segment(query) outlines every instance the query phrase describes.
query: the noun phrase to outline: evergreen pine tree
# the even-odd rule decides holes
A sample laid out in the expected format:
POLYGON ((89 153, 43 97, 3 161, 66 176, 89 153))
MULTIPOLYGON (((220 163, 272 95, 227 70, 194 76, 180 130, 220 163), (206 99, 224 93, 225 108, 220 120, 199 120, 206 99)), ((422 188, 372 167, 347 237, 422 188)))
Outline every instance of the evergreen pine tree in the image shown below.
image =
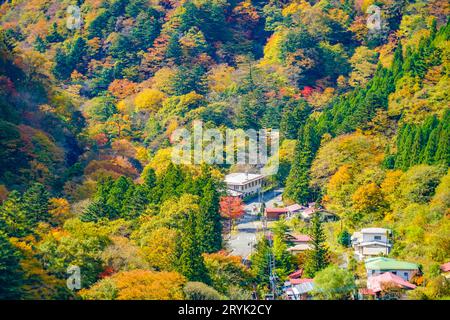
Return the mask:
POLYGON ((423 141, 421 132, 421 128, 416 126, 413 131, 414 132, 413 137, 413 142, 409 151, 409 157, 410 161, 409 162, 409 166, 413 166, 419 163, 420 162, 420 158, 422 147, 423 141))
POLYGON ((338 243, 345 247, 349 247, 351 243, 351 236, 349 232, 345 229, 343 231, 339 233, 338 238, 338 243))
POLYGON ((180 190, 183 186, 184 180, 183 173, 180 167, 171 163, 170 163, 167 170, 165 174, 158 182, 157 188, 161 193, 161 197, 160 199, 162 203, 166 200, 180 195, 181 190, 180 190))
POLYGON ((60 34, 57 29, 57 24, 55 23, 57 22, 53 23, 49 32, 47 36, 46 37, 46 42, 49 43, 54 43, 63 41, 64 39, 60 34))
POLYGON ((414 127, 409 125, 407 123, 404 129, 404 135, 400 141, 398 143, 398 158, 396 162, 396 168, 403 169, 401 170, 405 170, 410 167, 411 160, 410 155, 410 151, 414 142, 414 138, 415 132, 414 127))
POLYGON ((114 183, 109 191, 106 203, 107 205, 112 211, 110 215, 112 217, 115 215, 122 216, 123 212, 122 212, 125 201, 127 196, 131 196, 133 191, 131 191, 131 194, 127 192, 130 188, 132 189, 134 186, 133 182, 128 178, 121 176, 114 183))
POLYGON ((133 188, 130 187, 125 198, 126 199, 122 210, 121 217, 127 219, 134 219, 138 217, 143 213, 150 201, 149 191, 147 185, 138 185, 133 188))
POLYGON ((305 126, 299 130, 299 137, 297 141, 293 163, 288 177, 286 183, 286 187, 283 196, 287 198, 295 201, 300 204, 304 204, 311 200, 313 194, 309 187, 310 176, 309 175, 310 167, 314 156, 319 146, 319 138, 316 133, 312 122, 308 122, 305 126))
POLYGON ((210 282, 204 262, 197 233, 196 220, 195 214, 191 212, 191 213, 187 215, 183 228, 179 248, 178 271, 186 277, 190 281, 198 281, 206 283, 210 282))
POLYGON ((202 196, 200 203, 200 211, 197 217, 197 232, 199 240, 199 244, 202 252, 206 252, 211 253, 220 250, 222 246, 222 225, 220 220, 219 205, 219 195, 211 180, 209 180, 203 189, 202 196))
POLYGON ((143 175, 144 184, 147 188, 152 189, 156 186, 157 179, 156 174, 154 169, 149 167, 146 167, 146 168, 143 175))
POLYGON ((1 229, 7 233, 11 237, 22 237, 29 233, 30 231, 28 227, 26 219, 27 215, 24 209, 21 197, 18 191, 14 190, 8 194, 8 199, 4 201, 0 208, 0 225, 1 229))
POLYGON ((446 109, 438 127, 439 133, 437 147, 434 159, 435 163, 441 163, 445 164, 450 165, 450 109, 446 109))
POLYGON ((251 262, 252 262, 251 266, 255 279, 258 284, 263 284, 267 285, 269 283, 270 269, 270 258, 271 250, 269 244, 269 242, 265 236, 257 242, 255 250, 251 257, 251 262))
POLYGON ((311 240, 312 249, 308 251, 307 259, 305 265, 304 272, 307 277, 313 278, 317 272, 327 267, 329 263, 328 250, 325 243, 326 239, 325 235, 323 230, 322 223, 319 213, 315 213, 311 221, 311 227, 309 233, 311 240))
POLYGON ((169 40, 167 46, 165 55, 167 59, 168 59, 172 60, 174 64, 179 64, 181 60, 182 56, 182 51, 181 46, 179 42, 179 38, 177 34, 173 34, 169 40))
POLYGON ((425 148, 422 157, 422 161, 420 162, 424 163, 429 164, 429 165, 434 164, 435 159, 435 155, 437 151, 438 144, 439 142, 440 132, 439 128, 435 128, 431 133, 429 136, 428 141, 425 148))
POLYGON ((87 53, 88 47, 85 39, 80 36, 76 37, 71 45, 70 51, 67 57, 67 64, 71 67, 72 71, 75 69, 81 73, 85 73, 87 64, 86 61, 85 56, 87 53))
POLYGON ((23 202, 23 208, 25 212, 26 216, 26 220, 30 227, 34 228, 39 222, 47 222, 50 220, 51 216, 49 212, 49 208, 50 202, 49 203, 50 196, 44 185, 39 183, 35 183, 26 191, 22 198, 23 202))
POLYGON ((21 267, 19 263, 19 253, 13 246, 10 242, 7 234, 0 230, 0 300, 16 299, 20 299, 20 287, 22 282, 23 276, 21 267))
POLYGON ((293 271, 292 257, 288 250, 288 244, 285 238, 288 228, 286 224, 282 219, 275 224, 273 228, 273 245, 272 249, 275 260, 275 266, 277 275, 281 278, 285 277, 293 271))
POLYGON ((404 64, 403 55, 403 48, 401 43, 400 41, 394 53, 394 57, 392 65, 392 72, 395 80, 396 80, 400 79, 403 75, 403 62, 404 64))
POLYGON ((311 108, 307 102, 303 100, 299 100, 298 104, 289 104, 283 108, 283 112, 281 121, 280 126, 281 134, 288 139, 293 139, 297 138, 298 132, 300 127, 304 125, 311 111, 311 108))
POLYGON ((442 163, 448 165, 450 165, 450 140, 449 125, 447 124, 448 125, 443 125, 443 129, 440 132, 439 138, 438 145, 435 155, 435 160, 434 158, 435 163, 442 163))
POLYGON ((55 58, 55 63, 53 68, 52 71, 56 78, 60 80, 66 80, 70 75, 73 70, 69 64, 68 65, 68 61, 67 56, 63 49, 59 48, 56 49, 55 58))
POLYGON ((116 217, 116 214, 102 199, 98 198, 100 199, 95 199, 85 210, 80 217, 80 220, 84 222, 97 222, 102 219, 111 219, 116 217))
POLYGON ((34 45, 34 49, 39 52, 42 53, 44 53, 46 50, 46 44, 42 38, 42 37, 38 35, 35 40, 34 45))

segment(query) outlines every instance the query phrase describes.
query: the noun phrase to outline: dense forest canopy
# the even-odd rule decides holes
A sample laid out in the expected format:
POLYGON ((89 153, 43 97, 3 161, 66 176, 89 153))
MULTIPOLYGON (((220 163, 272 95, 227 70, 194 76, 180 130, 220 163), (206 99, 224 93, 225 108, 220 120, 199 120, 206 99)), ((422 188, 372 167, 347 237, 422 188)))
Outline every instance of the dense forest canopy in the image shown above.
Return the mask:
POLYGON ((251 291, 267 292, 267 252, 273 250, 280 278, 301 267, 313 276, 335 258, 336 224, 326 228, 330 252, 319 246, 326 237, 317 222, 306 228, 316 234, 319 251, 305 261, 286 252, 285 227, 282 223, 274 228, 273 248, 264 239, 257 243, 250 268, 227 252, 220 207, 224 174, 238 169, 228 165, 179 165, 171 163, 172 132, 200 120, 207 129, 280 129, 281 138, 279 173, 269 178, 270 187, 284 187, 283 200, 286 204, 316 202, 337 215, 348 231, 375 225, 393 229, 396 238, 391 256, 420 263, 428 286, 417 288, 411 297, 438 299, 450 294, 437 285, 438 266, 450 260, 450 136, 450 6, 447 0, 295 0, 291 1, 259 0, 5 0, 0 4, 0 299, 180 299, 184 298, 251 299, 251 291), (79 266, 83 275, 80 291, 70 291, 66 284, 68 266, 79 266), (373 29, 369 23, 371 5, 380 9, 380 26, 373 29))

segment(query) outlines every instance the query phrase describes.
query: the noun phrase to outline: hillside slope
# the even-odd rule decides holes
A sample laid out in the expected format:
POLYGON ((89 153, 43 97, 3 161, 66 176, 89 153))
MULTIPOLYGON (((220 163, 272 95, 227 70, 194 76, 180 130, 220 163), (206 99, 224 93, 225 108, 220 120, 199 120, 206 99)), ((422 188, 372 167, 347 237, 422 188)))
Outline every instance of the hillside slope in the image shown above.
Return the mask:
MULTIPOLYGON (((10 271, 0 278, 0 297, 66 298, 72 295, 64 286, 67 265, 79 265, 85 274, 80 295, 85 299, 146 297, 170 299, 186 297, 186 283, 202 282, 212 288, 194 288, 217 297, 248 298, 255 282, 264 293, 268 284, 259 282, 258 270, 245 268, 238 260, 223 253, 220 195, 223 174, 240 168, 226 165, 184 166, 171 164, 172 134, 177 128, 190 128, 195 120, 201 120, 205 128, 232 129, 279 129, 281 136, 280 168, 269 184, 284 187, 283 202, 305 204, 315 201, 340 218, 340 226, 350 232, 366 226, 382 226, 394 230, 395 240, 392 256, 420 263, 427 280, 437 279, 439 265, 450 260, 449 186, 450 142, 450 44, 449 3, 444 0, 322 0, 318 1, 151 0, 16 0, 0 4, 0 239, 3 251, 0 266, 10 271), (139 278, 154 284, 162 293, 156 296, 149 288, 132 289, 139 278), (374 4, 380 9, 379 27, 369 23, 374 16, 366 11, 374 4), (166 288, 170 282, 177 284, 175 294, 166 288), (36 283, 47 285, 40 291, 36 283)), ((450 294, 424 287, 416 291, 419 298, 441 298, 450 294)), ((329 246, 334 250, 339 225, 328 225, 329 246)), ((303 266, 300 260, 279 271, 283 274, 303 266)))

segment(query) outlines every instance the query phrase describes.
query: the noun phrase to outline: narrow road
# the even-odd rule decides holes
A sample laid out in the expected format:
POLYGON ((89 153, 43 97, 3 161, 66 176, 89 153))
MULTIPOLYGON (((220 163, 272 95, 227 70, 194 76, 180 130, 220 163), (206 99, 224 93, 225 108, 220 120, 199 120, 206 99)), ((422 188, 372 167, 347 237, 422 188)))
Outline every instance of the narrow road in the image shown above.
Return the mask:
MULTIPOLYGON (((260 204, 257 197, 254 198, 245 203, 245 215, 240 220, 236 222, 236 226, 231 236, 231 239, 227 242, 232 255, 240 256, 246 260, 252 254, 254 245, 256 244, 258 232, 261 232, 262 224, 258 217, 260 207, 260 204)), ((281 203, 281 195, 283 191, 282 189, 276 189, 278 190, 270 191, 264 194, 264 202, 267 207, 274 207, 274 203, 281 203)))

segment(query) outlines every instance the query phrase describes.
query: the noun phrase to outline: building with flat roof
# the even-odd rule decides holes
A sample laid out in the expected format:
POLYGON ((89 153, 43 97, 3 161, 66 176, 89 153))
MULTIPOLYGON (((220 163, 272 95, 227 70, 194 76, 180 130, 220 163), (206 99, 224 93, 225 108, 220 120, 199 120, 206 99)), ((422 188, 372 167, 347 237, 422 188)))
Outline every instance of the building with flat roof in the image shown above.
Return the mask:
POLYGON ((232 196, 238 196, 242 198, 252 195, 257 194, 261 189, 263 185, 264 176, 260 174, 242 173, 232 173, 225 176, 225 183, 227 187, 227 193, 232 196))

